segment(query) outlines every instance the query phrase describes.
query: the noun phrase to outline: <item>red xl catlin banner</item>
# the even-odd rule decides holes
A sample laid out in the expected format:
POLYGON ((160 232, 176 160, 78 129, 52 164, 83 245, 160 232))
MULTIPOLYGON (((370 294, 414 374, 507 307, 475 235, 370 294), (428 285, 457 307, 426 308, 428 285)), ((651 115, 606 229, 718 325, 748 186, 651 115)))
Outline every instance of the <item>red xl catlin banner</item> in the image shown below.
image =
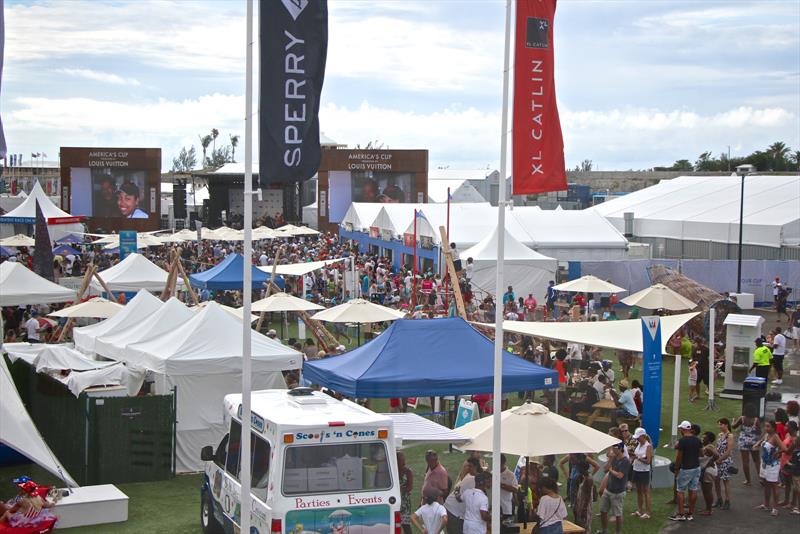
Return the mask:
POLYGON ((557 0, 518 0, 516 14, 513 119, 513 195, 532 194, 567 189, 562 134, 556 101, 554 77, 553 22, 557 0))

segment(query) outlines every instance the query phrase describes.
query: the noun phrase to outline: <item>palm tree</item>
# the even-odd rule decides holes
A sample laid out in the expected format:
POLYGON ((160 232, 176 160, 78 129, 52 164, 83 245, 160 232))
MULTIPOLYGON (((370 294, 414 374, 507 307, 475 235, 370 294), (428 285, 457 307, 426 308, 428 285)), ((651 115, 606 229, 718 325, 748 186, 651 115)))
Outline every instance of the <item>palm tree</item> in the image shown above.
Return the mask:
POLYGON ((235 150, 238 145, 238 144, 240 137, 239 135, 235 135, 231 134, 230 137, 230 142, 232 150, 231 158, 232 162, 235 162, 235 150))
POLYGON ((216 149, 215 144, 217 138, 219 134, 219 130, 215 128, 212 128, 211 133, 212 140, 213 144, 212 149, 212 154, 214 153, 216 149))
POLYGON ((768 147, 767 151, 772 156, 773 162, 773 170, 785 170, 787 161, 786 156, 790 153, 790 149, 784 142, 776 142, 768 147))
POLYGON ((204 136, 199 136, 203 152, 203 168, 207 167, 207 147, 211 144, 213 140, 211 135, 206 135, 204 136))

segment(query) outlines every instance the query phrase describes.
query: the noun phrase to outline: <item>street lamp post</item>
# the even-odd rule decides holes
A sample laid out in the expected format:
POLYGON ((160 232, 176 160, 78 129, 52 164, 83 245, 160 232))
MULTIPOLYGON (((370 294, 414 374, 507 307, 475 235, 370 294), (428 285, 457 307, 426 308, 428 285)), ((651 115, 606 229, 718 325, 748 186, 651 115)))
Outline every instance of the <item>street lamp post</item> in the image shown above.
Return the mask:
POLYGON ((736 166, 736 172, 741 178, 740 207, 739 227, 738 250, 737 275, 737 294, 741 293, 742 263, 743 233, 743 217, 744 195, 745 177, 754 171, 755 167, 749 164, 736 166))

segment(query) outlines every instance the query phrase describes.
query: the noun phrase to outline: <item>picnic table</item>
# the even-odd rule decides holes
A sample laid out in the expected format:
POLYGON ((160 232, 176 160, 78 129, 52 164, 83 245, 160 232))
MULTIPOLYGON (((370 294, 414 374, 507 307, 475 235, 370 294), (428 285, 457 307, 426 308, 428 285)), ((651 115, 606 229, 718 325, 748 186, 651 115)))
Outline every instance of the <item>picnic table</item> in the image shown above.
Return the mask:
MULTIPOLYGON (((566 519, 562 521, 562 528, 564 534, 582 534, 586 532, 586 530, 578 525, 566 519)), ((536 526, 536 523, 531 523, 527 523, 527 528, 525 528, 523 523, 518 523, 519 530, 519 534, 531 534, 536 526)))
POLYGON ((588 426, 592 426, 594 422, 601 420, 606 421, 611 421, 613 413, 617 408, 615 401, 608 399, 602 399, 592 405, 593 410, 587 419, 585 424, 588 426))

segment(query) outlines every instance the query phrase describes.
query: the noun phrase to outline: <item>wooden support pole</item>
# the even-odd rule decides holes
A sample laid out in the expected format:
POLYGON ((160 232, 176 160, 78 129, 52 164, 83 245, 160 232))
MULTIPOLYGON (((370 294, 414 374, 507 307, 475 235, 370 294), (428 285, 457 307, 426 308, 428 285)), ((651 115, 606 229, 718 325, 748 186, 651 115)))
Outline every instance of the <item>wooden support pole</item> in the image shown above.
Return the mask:
POLYGON ((98 281, 104 290, 107 294, 109 298, 108 300, 115 301, 119 302, 119 298, 115 297, 113 293, 106 283, 101 277, 98 271, 96 269, 93 271, 93 275, 98 281))
MULTIPOLYGON (((84 294, 88 288, 94 272, 95 272, 96 268, 93 264, 89 264, 87 268, 76 296, 76 302, 79 303, 82 299, 84 294)), ((71 328, 74 322, 74 318, 68 318, 57 339, 57 343, 61 343, 66 336, 67 331, 71 328)))
POLYGON ((459 281, 449 246, 449 237, 446 229, 444 226, 440 226, 440 231, 443 254, 445 258, 446 266, 451 278, 457 314, 465 320, 467 320, 466 310, 464 304, 459 281))
MULTIPOLYGON (((267 298, 271 295, 273 286, 276 290, 280 289, 274 284, 274 280, 276 275, 277 266, 284 249, 284 247, 282 244, 277 251, 274 259, 271 273, 270 280, 267 286, 267 292, 265 298, 267 298)), ((258 321, 257 322, 255 330, 260 333, 262 325, 266 315, 266 312, 260 312, 258 321)))
POLYGON ((183 267, 181 262, 179 260, 178 264, 178 268, 180 275, 181 275, 190 297, 195 306, 200 304, 199 298, 190 283, 190 281, 183 267))

